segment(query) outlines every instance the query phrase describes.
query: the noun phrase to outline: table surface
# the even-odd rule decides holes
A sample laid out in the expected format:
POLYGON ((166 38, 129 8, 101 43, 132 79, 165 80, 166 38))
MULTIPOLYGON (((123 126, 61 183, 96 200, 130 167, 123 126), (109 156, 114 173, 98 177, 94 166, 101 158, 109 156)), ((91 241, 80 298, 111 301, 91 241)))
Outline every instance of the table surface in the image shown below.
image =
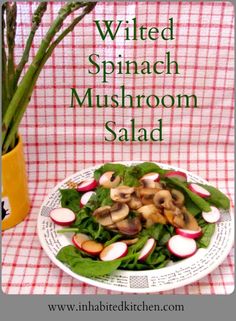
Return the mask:
MULTIPOLYGON (((229 2, 185 3, 149 3, 124 2, 120 3, 99 3, 91 15, 86 17, 74 31, 60 44, 42 72, 20 129, 24 142, 31 206, 30 212, 26 220, 13 228, 2 233, 2 290, 8 294, 114 294, 118 293, 94 287, 78 281, 67 275, 51 262, 41 247, 37 234, 37 217, 43 200, 53 187, 64 178, 84 168, 110 161, 143 160, 155 161, 183 168, 206 179, 213 185, 218 187, 229 196, 233 207, 234 187, 234 65, 233 7, 229 2), (146 95, 154 93, 161 97, 166 94, 195 93, 199 102, 199 108, 194 109, 172 108, 110 109, 68 108, 70 104, 70 87, 77 87, 81 95, 89 85, 103 95, 107 90, 116 93, 124 81, 128 91, 134 95, 141 94, 144 90, 146 95), (110 76, 108 84, 102 84, 101 75, 93 76, 88 74, 89 63, 86 58, 93 52, 97 52, 102 57, 115 59, 120 54, 128 58, 145 60, 148 55, 150 61, 163 56, 167 50, 176 55, 181 71, 177 78, 164 75, 160 78, 154 75, 134 76, 110 76), (122 36, 113 42, 109 41, 102 42, 92 21, 105 16, 132 19, 135 15, 140 25, 165 27, 169 16, 174 18, 175 40, 167 43, 159 39, 156 43, 137 41, 135 45, 122 42, 122 36), (130 121, 133 117, 141 125, 151 130, 159 118, 163 118, 163 142, 141 144, 136 142, 119 143, 105 142, 104 122, 111 119, 121 126, 130 127, 130 121)), ((209 275, 192 284, 159 294, 230 294, 234 288, 234 253, 232 249, 225 261, 209 275)), ((18 10, 19 24, 16 46, 16 54, 20 57, 30 24, 28 12, 32 12, 35 6, 28 3, 21 3, 18 10)), ((48 12, 45 16, 44 24, 38 31, 39 37, 44 33, 60 4, 49 4, 48 12)), ((39 44, 38 37, 31 53, 35 54, 39 44)))

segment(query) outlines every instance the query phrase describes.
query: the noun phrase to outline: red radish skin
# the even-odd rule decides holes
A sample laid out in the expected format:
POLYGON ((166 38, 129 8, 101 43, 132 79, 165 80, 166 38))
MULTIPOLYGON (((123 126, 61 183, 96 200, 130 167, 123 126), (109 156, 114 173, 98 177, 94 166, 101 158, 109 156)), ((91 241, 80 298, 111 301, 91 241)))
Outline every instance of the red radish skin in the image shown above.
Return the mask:
POLYGON ((89 191, 82 195, 80 202, 80 207, 82 207, 86 205, 90 199, 92 195, 97 194, 93 191, 89 191))
POLYGON ((88 240, 88 241, 83 242, 81 247, 83 251, 89 254, 94 255, 94 256, 99 254, 103 249, 103 244, 97 242, 92 240, 88 240))
POLYGON ((72 239, 73 244, 79 249, 82 249, 82 244, 86 241, 90 240, 90 237, 88 235, 81 233, 77 233, 79 234, 75 234, 72 239))
POLYGON ((210 196, 210 194, 206 189, 201 186, 194 183, 190 183, 192 184, 189 184, 189 189, 196 194, 202 197, 202 198, 206 198, 210 196))
POLYGON ((202 230, 199 226, 199 230, 196 231, 184 229, 178 228, 176 228, 176 234, 192 239, 196 239, 202 236, 202 230))
POLYGON ((152 172, 150 173, 148 173, 143 176, 140 180, 142 181, 143 180, 151 180, 156 182, 160 181, 160 175, 158 173, 152 172))
POLYGON ((154 238, 150 238, 150 240, 149 238, 140 252, 138 259, 140 261, 145 261, 147 258, 152 252, 155 248, 156 244, 156 242, 154 238))
POLYGON ((184 173, 180 171, 173 171, 166 173, 165 176, 171 178, 176 178, 180 180, 181 181, 186 182, 187 180, 187 175, 184 173))
POLYGON ((205 221, 209 223, 215 223, 219 221, 220 217, 220 212, 216 207, 212 206, 210 206, 211 210, 210 212, 202 212, 202 216, 205 221))
POLYGON ((77 185, 77 191, 81 192, 85 192, 93 190, 97 185, 97 181, 95 179, 91 178, 92 179, 87 179, 83 181, 77 185))
POLYGON ((53 222, 61 226, 68 226, 72 224, 75 221, 76 217, 73 211, 67 208, 55 208, 57 209, 53 209, 50 213, 50 218, 51 218, 53 222))
POLYGON ((125 256, 128 252, 128 245, 123 242, 117 242, 113 243, 104 248, 102 252, 100 254, 100 260, 105 261, 112 261, 116 259, 118 259, 125 256))
POLYGON ((195 254, 197 250, 197 246, 195 241, 196 240, 185 237, 184 237, 180 235, 175 235, 171 237, 168 242, 167 245, 168 250, 174 255, 182 259, 187 258, 195 254))

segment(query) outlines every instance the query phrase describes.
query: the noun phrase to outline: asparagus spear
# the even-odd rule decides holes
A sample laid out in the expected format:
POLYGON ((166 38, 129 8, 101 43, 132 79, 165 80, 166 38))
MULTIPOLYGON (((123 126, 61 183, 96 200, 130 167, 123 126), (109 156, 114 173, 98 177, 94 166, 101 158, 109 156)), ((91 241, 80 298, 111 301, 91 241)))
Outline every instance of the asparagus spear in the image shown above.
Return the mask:
POLYGON ((31 95, 39 75, 44 65, 48 59, 59 42, 63 40, 66 35, 73 30, 76 24, 87 14, 96 6, 96 2, 86 3, 72 3, 66 5, 60 9, 58 16, 54 21, 52 25, 47 34, 43 40, 41 45, 28 71, 22 80, 15 95, 16 95, 18 90, 18 95, 14 101, 10 103, 8 110, 11 110, 8 114, 8 119, 6 116, 3 122, 3 141, 4 143, 3 152, 7 152, 8 149, 11 144, 12 138, 16 135, 18 127, 27 106, 31 97, 31 95), (51 45, 47 48, 55 33, 60 29, 65 19, 68 15, 81 7, 85 7, 81 15, 74 19, 72 23, 65 29, 51 45), (20 107, 17 112, 13 113, 16 108, 15 103, 18 103, 20 107))
POLYGON ((12 2, 14 3, 11 4, 7 2, 6 5, 6 24, 8 52, 7 71, 7 75, 8 75, 7 79, 8 93, 8 99, 10 100, 12 97, 14 93, 13 86, 15 71, 14 56, 15 40, 16 28, 16 18, 17 10, 16 3, 12 2))
POLYGON ((42 18, 47 9, 47 2, 43 2, 38 5, 38 6, 33 15, 32 22, 32 27, 28 38, 26 44, 22 57, 17 67, 16 68, 14 82, 14 87, 16 88, 19 79, 23 69, 26 63, 28 62, 30 50, 32 45, 35 34, 42 21, 42 18))
POLYGON ((2 6, 2 119, 4 115, 8 104, 8 100, 7 81, 7 72, 6 68, 7 64, 7 59, 5 47, 5 26, 6 28, 5 19, 6 4, 5 2, 2 6))

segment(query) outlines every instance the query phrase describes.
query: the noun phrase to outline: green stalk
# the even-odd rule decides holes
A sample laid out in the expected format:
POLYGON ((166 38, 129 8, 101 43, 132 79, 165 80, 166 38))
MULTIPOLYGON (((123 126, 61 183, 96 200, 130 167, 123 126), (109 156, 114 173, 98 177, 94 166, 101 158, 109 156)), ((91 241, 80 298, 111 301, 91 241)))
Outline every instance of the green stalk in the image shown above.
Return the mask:
POLYGON ((8 52, 7 71, 8 91, 8 98, 10 101, 14 93, 14 88, 13 88, 15 72, 14 55, 15 42, 16 26, 16 20, 17 10, 16 3, 9 4, 7 1, 6 6, 6 17, 7 37, 8 52))
POLYGON ((65 29, 51 45, 45 54, 40 63, 31 80, 30 84, 25 91, 25 93, 21 100, 19 104, 20 107, 14 116, 8 133, 5 137, 5 141, 3 141, 3 153, 6 153, 11 145, 11 142, 14 137, 16 137, 19 125, 26 109, 28 105, 33 91, 39 75, 45 64, 53 52, 55 48, 64 38, 68 33, 72 31, 78 22, 82 20, 85 15, 91 12, 94 7, 95 7, 96 3, 88 3, 81 15, 74 19, 72 23, 65 29))
POLYGON ((60 29, 65 19, 73 12, 82 7, 86 5, 86 3, 68 3, 60 9, 57 18, 53 22, 47 33, 43 39, 36 55, 28 69, 25 75, 22 79, 11 101, 10 102, 6 112, 3 119, 2 130, 2 141, 3 143, 9 130, 9 127, 15 114, 16 114, 17 108, 21 108, 19 105, 32 80, 33 77, 39 67, 40 63, 44 56, 51 41, 55 35, 60 29))
POLYGON ((21 75, 23 69, 26 63, 28 62, 30 50, 32 45, 35 34, 37 30, 41 23, 42 19, 43 16, 46 11, 47 7, 47 2, 43 2, 38 5, 33 15, 32 21, 32 25, 31 30, 24 49, 21 60, 20 61, 16 68, 14 82, 14 87, 16 88, 19 79, 21 75))
POLYGON ((7 64, 7 60, 5 46, 5 16, 6 4, 3 4, 2 7, 2 119, 4 115, 7 107, 8 105, 8 100, 7 95, 8 97, 7 84, 7 70, 6 66, 7 64))

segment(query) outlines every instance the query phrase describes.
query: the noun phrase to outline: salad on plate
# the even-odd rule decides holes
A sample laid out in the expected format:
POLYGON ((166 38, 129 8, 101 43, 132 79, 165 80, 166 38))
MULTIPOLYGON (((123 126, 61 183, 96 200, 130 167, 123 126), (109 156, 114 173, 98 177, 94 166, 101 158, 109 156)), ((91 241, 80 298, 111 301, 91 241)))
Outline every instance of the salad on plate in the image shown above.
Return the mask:
POLYGON ((229 209, 230 205, 229 199, 220 191, 212 186, 189 181, 187 176, 184 172, 164 169, 152 162, 145 162, 130 166, 116 163, 107 163, 94 171, 94 176, 79 183, 70 182, 67 189, 61 189, 61 207, 53 209, 50 213, 50 217, 54 223, 62 227, 56 231, 60 233, 71 233, 71 244, 63 247, 57 254, 57 259, 69 267, 74 272, 85 277, 97 277, 110 274, 116 270, 133 270, 137 271, 163 268, 171 262, 179 261, 194 255, 199 248, 206 248, 209 244, 217 223, 220 219, 220 209, 229 209))

